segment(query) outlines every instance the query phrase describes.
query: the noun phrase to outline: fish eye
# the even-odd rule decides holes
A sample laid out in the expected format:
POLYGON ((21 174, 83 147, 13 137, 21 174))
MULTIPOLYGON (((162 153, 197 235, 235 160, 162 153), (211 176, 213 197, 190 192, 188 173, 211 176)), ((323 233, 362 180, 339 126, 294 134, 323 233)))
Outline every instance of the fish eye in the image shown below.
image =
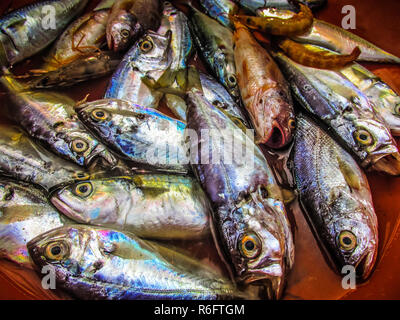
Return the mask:
POLYGON ((88 142, 82 139, 80 139, 78 138, 72 142, 72 150, 77 153, 82 153, 88 150, 89 146, 88 142))
POLYGON ((145 53, 147 53, 153 49, 153 43, 149 40, 144 40, 140 45, 140 50, 145 53))
POLYGON ((103 121, 107 119, 108 119, 109 115, 108 112, 105 111, 101 109, 94 109, 91 114, 91 118, 95 121, 103 121))
POLYGON ((256 258, 260 255, 261 251, 261 243, 259 238, 256 234, 252 233, 250 233, 242 236, 239 240, 239 251, 241 252, 242 256, 248 259, 254 259, 256 258))
POLYGON ((93 191, 93 187, 91 183, 89 182, 83 182, 85 183, 80 183, 75 186, 74 190, 74 194, 75 194, 80 197, 85 198, 89 196, 92 192, 93 191))
POLYGON ((367 146, 372 144, 373 143, 373 139, 372 135, 368 131, 364 129, 360 129, 355 132, 354 136, 357 142, 358 142, 362 145, 367 146))
POLYGON ((55 261, 59 261, 63 259, 67 255, 69 251, 69 247, 64 242, 58 241, 56 242, 52 242, 46 245, 45 252, 45 256, 49 259, 55 261))
POLYGON ((237 84, 237 80, 235 75, 231 74, 227 77, 227 83, 230 88, 231 86, 231 88, 236 86, 237 84))
POLYGON ((130 31, 126 29, 122 29, 121 32, 121 36, 124 38, 128 38, 130 35, 130 31))
POLYGON ((346 251, 350 251, 354 249, 357 245, 357 239, 355 235, 351 232, 346 230, 344 231, 342 231, 339 235, 338 240, 340 248, 346 251))
POLYGON ((396 104, 396 105, 394 109, 395 115, 399 115, 400 117, 400 103, 396 104))
POLYGON ((294 129, 296 128, 296 120, 292 118, 288 121, 289 128, 294 129))

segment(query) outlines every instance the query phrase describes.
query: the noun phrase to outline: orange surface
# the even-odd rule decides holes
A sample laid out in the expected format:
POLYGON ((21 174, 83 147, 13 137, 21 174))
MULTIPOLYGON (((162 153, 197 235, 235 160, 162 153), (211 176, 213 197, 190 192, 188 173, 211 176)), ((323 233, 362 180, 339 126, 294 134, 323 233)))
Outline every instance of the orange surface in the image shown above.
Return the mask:
MULTIPOLYGON (((326 262, 301 212, 295 206, 291 211, 291 220, 293 221, 296 246, 296 256, 295 265, 288 279, 285 299, 400 299, 400 275, 398 271, 400 258, 400 244, 399 233, 396 229, 399 221, 400 205, 399 197, 400 191, 400 178, 393 178, 375 174, 368 174, 375 207, 379 222, 380 241, 379 258, 375 272, 367 283, 360 285, 353 291, 346 291, 341 288, 341 278, 326 262)), ((344 5, 353 5, 356 9, 357 20, 355 33, 396 55, 400 57, 400 25, 398 21, 398 12, 400 12, 400 0, 328 0, 328 6, 316 14, 316 17, 334 24, 340 25, 342 17, 341 10, 344 5)), ((0 299, 34 299, 67 298, 65 294, 58 292, 51 292, 41 289, 39 277, 33 272, 24 270, 14 266, 8 262, 0 261, 0 299)), ((104 92, 109 78, 103 78, 68 89, 68 93, 78 100, 84 98, 86 94, 90 93, 89 101, 100 98, 104 92)), ((400 94, 400 67, 391 65, 369 64, 363 65, 376 73, 396 91, 400 94)), ((202 259, 218 263, 211 245, 193 244, 192 248, 202 259)), ((10 4, 13 9, 34 1, 22 0, 20 1, 3 1, 0 5, 0 14, 10 4)), ((25 62, 15 68, 16 73, 22 72, 30 66, 36 66, 41 63, 40 57, 36 57, 29 61, 25 62)), ((93 8, 97 1, 91 1, 89 8, 93 8)), ((5 103, 4 99, 0 96, 0 103, 5 103)))

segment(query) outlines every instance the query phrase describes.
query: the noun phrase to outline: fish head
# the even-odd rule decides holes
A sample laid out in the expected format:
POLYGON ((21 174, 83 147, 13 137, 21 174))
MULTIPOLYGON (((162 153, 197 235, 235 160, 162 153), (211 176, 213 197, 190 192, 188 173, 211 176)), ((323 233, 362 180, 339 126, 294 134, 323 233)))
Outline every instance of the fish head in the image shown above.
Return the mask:
POLYGON ((223 50, 217 50, 214 57, 214 62, 216 70, 218 70, 218 77, 227 90, 233 98, 237 100, 240 99, 240 93, 236 73, 236 69, 233 57, 228 57, 223 50))
POLYGON ((235 268, 236 276, 237 281, 242 284, 261 287, 264 295, 269 298, 275 299, 279 299, 283 291, 286 274, 292 263, 293 255, 293 246, 291 233, 288 227, 288 223, 282 202, 271 199, 267 199, 262 196, 263 191, 260 187, 255 193, 251 193, 249 197, 245 197, 237 204, 232 212, 233 220, 227 221, 224 225, 224 229, 225 238, 228 239, 228 246, 233 264, 235 268))
POLYGON ((96 222, 114 224, 120 215, 124 215, 132 204, 133 197, 135 196, 136 188, 132 180, 128 178, 113 178, 111 179, 103 179, 85 180, 72 184, 66 186, 60 189, 55 191, 51 194, 50 201, 58 210, 71 219, 80 223, 87 223, 96 224, 96 222))
POLYGON ((138 22, 136 17, 130 13, 122 10, 114 19, 108 23, 107 30, 108 28, 107 37, 107 41, 109 49, 116 52, 126 50, 130 45, 143 31, 142 27, 138 22))
POLYGON ((353 139, 363 153, 368 156, 367 161, 362 162, 362 167, 371 168, 378 171, 382 171, 394 175, 400 175, 400 155, 395 142, 390 132, 384 123, 373 119, 367 119, 363 120, 357 120, 355 124, 355 129, 353 133, 353 139))
POLYGON ((400 135, 400 97, 391 89, 385 84, 379 81, 374 83, 374 86, 380 94, 379 95, 379 100, 375 104, 375 108, 379 109, 379 113, 387 124, 391 131, 393 135, 398 136, 400 135))
POLYGON ((327 226, 330 234, 330 242, 336 255, 336 259, 341 270, 346 266, 354 267, 356 276, 362 280, 367 279, 373 270, 377 256, 378 240, 376 222, 370 215, 363 212, 353 212, 352 214, 356 215, 362 219, 352 218, 350 214, 348 217, 338 219, 333 221, 327 226), (367 217, 371 217, 371 219, 367 219, 367 217))

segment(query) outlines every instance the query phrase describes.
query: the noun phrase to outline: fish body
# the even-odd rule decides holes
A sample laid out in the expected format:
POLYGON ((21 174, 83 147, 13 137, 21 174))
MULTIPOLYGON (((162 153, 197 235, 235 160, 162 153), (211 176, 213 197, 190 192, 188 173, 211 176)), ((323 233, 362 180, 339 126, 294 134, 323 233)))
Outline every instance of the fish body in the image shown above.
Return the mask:
POLYGON ((392 135, 399 136, 400 134, 400 97, 384 82, 377 76, 367 69, 356 63, 354 63, 349 66, 339 71, 345 76, 363 92, 368 98, 371 101, 375 111, 384 119, 391 131, 392 135))
POLYGON ((360 61, 367 61, 389 63, 400 63, 400 58, 397 57, 381 49, 362 38, 352 33, 341 28, 318 19, 314 19, 313 25, 309 32, 303 35, 300 35, 293 37, 294 40, 305 43, 317 45, 343 54, 350 54, 355 47, 359 47, 361 53, 357 60, 360 61))
POLYGON ((56 228, 61 227, 68 223, 68 219, 64 217, 49 203, 41 190, 29 184, 0 178, 0 257, 11 261, 26 268, 32 268, 32 266, 26 246, 27 242, 39 235, 56 228))
POLYGON ((193 259, 156 243, 139 239, 133 234, 106 229, 80 225, 59 228, 44 234, 29 242, 28 246, 29 252, 33 260, 40 269, 45 266, 53 266, 55 271, 57 283, 60 287, 67 290, 78 298, 99 300, 166 299, 182 300, 191 299, 203 299, 207 300, 235 298, 241 297, 231 283, 193 259))
POLYGON ((233 276, 238 283, 257 286, 263 291, 263 297, 278 298, 282 295, 286 275, 291 267, 294 257, 293 241, 282 198, 281 191, 266 160, 251 138, 234 124, 223 112, 212 106, 198 90, 193 90, 187 95, 188 112, 187 116, 188 122, 187 127, 198 135, 198 140, 190 138, 191 164, 203 188, 210 199, 213 207, 213 219, 212 230, 216 243, 220 243, 223 256, 233 272, 233 276), (208 136, 202 134, 207 130, 208 136), (233 145, 228 141, 233 141, 233 145))
POLYGON ((111 148, 127 160, 134 162, 137 165, 168 172, 183 173, 187 173, 189 169, 184 140, 184 134, 185 124, 169 117, 153 109, 135 105, 123 100, 115 99, 103 99, 80 106, 78 113, 81 120, 98 136, 111 148))
POLYGON ((247 110, 257 133, 257 143, 265 144, 272 148, 281 148, 289 144, 292 140, 293 132, 295 128, 295 122, 292 98, 291 97, 289 86, 275 62, 266 50, 258 44, 248 29, 240 25, 236 30, 234 35, 235 45, 234 53, 237 71, 237 75, 241 96, 244 104, 247 110))
POLYGON ((318 237, 323 243, 338 267, 338 273, 345 266, 352 266, 356 268, 357 276, 364 280, 371 274, 377 256, 378 242, 377 218, 375 214, 367 178, 350 154, 341 147, 326 133, 307 117, 302 116, 298 117, 298 125, 293 152, 294 168, 295 177, 301 203, 308 215, 318 237))
POLYGON ((231 20, 231 17, 239 12, 239 7, 234 1, 228 0, 200 0, 200 3, 205 10, 208 15, 216 20, 226 27, 230 28, 232 30, 235 28, 231 20))
POLYGON ((69 185, 53 193, 51 201, 61 212, 78 223, 97 225, 131 232, 140 237, 150 239, 172 240, 181 239, 200 239, 209 233, 209 225, 208 221, 210 208, 208 200, 197 181, 190 177, 146 174, 140 175, 135 174, 131 177, 118 177, 107 179, 98 179, 83 181, 69 185))
POLYGON ((106 24, 109 16, 109 10, 105 9, 103 10, 89 12, 76 20, 69 26, 55 43, 49 53, 44 59, 45 63, 42 69, 49 71, 55 70, 80 58, 88 55, 92 55, 102 47, 105 43, 106 24))
POLYGON ((154 31, 157 30, 160 24, 161 12, 160 0, 116 0, 112 7, 110 15, 107 25, 107 42, 110 50, 119 51, 127 49, 132 42, 136 40, 145 32, 150 29, 154 31))
POLYGON ((78 176, 82 175, 86 176, 81 167, 63 159, 55 155, 42 146, 37 144, 31 139, 21 129, 14 126, 1 124, 0 129, 0 171, 2 175, 8 176, 14 179, 19 180, 38 185, 47 190, 55 186, 68 182, 75 181, 78 176))
POLYGON ((5 74, 0 80, 8 92, 13 105, 8 108, 10 117, 15 121, 32 137, 48 148, 54 153, 79 165, 84 167, 88 167, 97 164, 110 168, 116 167, 120 161, 106 149, 104 145, 89 133, 83 125, 78 119, 74 109, 76 103, 72 99, 65 95, 57 93, 44 91, 25 91, 24 87, 9 74, 5 74))
POLYGON ((374 112, 372 104, 360 90, 339 72, 306 67, 292 61, 281 53, 276 53, 275 57, 282 71, 290 83, 294 94, 302 106, 327 126, 344 147, 352 153, 363 168, 385 172, 392 175, 398 175, 400 171, 400 156, 395 142, 383 119, 374 112))
POLYGON ((140 40, 136 42, 132 48, 127 52, 122 61, 113 75, 104 97, 111 98, 123 99, 142 106, 147 107, 158 108, 159 103, 163 96, 163 93, 152 90, 142 82, 142 77, 148 77, 157 81, 165 72, 171 64, 172 59, 169 48, 171 40, 171 32, 162 35, 152 31, 148 31, 140 40))
MULTIPOLYGON (((260 9, 269 8, 273 8, 285 10, 293 10, 297 7, 294 6, 292 1, 288 0, 236 0, 234 1, 251 11, 255 12, 260 9)), ((302 0, 298 2, 305 4, 312 9, 317 9, 322 7, 326 4, 327 0, 302 0)))
POLYGON ((14 11, 4 16, 0 20, 0 30, 1 28, 0 42, 1 46, 0 51, 0 59, 12 65, 41 51, 54 41, 60 33, 64 30, 71 20, 81 13, 88 2, 87 0, 54 0, 52 1, 42 1, 22 8, 14 11), (50 12, 55 14, 51 19, 49 16, 50 12))
POLYGON ((240 99, 240 94, 237 82, 233 48, 233 34, 229 28, 223 26, 213 19, 202 13, 191 6, 189 17, 189 27, 190 27, 193 39, 199 49, 200 54, 203 56, 204 60, 219 82, 224 85, 230 94, 236 99, 240 99))

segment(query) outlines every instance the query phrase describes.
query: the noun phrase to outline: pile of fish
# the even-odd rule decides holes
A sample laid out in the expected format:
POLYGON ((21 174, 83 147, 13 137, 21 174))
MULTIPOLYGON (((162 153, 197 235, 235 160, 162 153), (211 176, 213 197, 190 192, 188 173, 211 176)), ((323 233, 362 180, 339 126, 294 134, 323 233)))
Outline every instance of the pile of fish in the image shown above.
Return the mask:
POLYGON ((283 296, 287 277, 295 262, 295 246, 288 206, 298 198, 311 229, 339 272, 347 264, 355 267, 359 281, 367 280, 375 266, 378 244, 378 223, 364 169, 394 176, 400 175, 400 154, 392 135, 400 135, 400 98, 387 84, 355 61, 399 63, 400 59, 345 30, 314 18, 312 10, 322 8, 327 0, 304 0, 299 2, 286 0, 210 0, 170 2, 158 0, 105 0, 91 4, 84 14, 88 0, 39 1, 0 17, 0 41, 1 85, 8 98, 3 112, 14 124, 0 124, 0 257, 40 273, 45 266, 55 269, 57 287, 80 299, 278 299, 283 296), (103 99, 74 101, 62 90, 52 91, 113 73, 103 99), (200 242, 210 236, 226 273, 197 260, 193 253, 172 243, 200 242), (38 53, 42 55, 42 65, 23 74, 13 74, 12 66, 38 53), (272 153, 287 150, 285 162, 294 176, 289 179, 277 164, 266 159, 265 151, 272 153), (49 4, 55 9, 56 27, 45 29, 42 9, 49 4), (166 106, 175 117, 170 117, 159 110, 166 106), (206 71, 199 71, 200 59, 206 71))

